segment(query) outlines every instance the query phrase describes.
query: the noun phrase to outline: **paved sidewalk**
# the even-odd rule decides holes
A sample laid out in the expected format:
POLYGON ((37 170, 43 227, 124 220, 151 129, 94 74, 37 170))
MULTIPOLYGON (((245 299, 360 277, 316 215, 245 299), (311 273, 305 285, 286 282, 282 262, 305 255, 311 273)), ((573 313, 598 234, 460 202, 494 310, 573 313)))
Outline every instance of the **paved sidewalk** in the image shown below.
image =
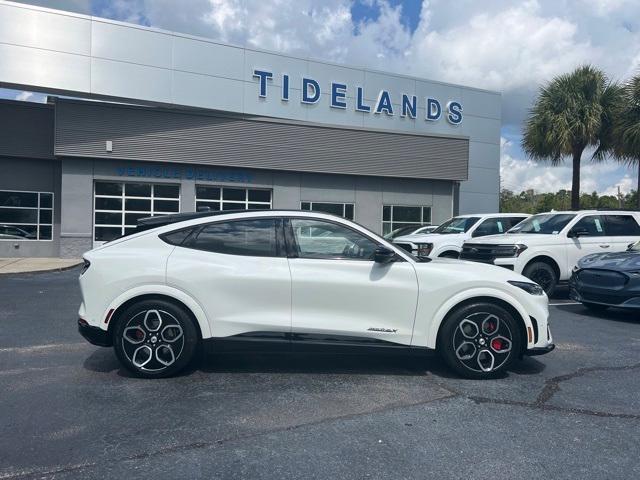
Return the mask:
POLYGON ((0 274, 19 273, 62 270, 70 268, 83 262, 81 259, 40 258, 0 258, 0 274))

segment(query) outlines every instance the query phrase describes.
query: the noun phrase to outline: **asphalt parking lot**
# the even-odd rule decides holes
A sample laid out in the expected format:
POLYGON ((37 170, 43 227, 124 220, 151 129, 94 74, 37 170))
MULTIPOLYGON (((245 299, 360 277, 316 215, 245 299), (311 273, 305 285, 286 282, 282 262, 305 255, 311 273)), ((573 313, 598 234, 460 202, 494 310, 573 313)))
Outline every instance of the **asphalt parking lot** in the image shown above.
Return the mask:
POLYGON ((451 375, 436 358, 425 360, 410 358, 308 356, 209 356, 178 378, 151 381, 132 378, 120 368, 112 351, 87 344, 76 332, 76 314, 79 301, 78 268, 64 272, 0 276, 0 479, 31 478, 266 478, 481 479, 640 478, 640 315, 614 311, 596 315, 559 297, 552 300, 552 329, 558 349, 546 356, 525 359, 501 379, 487 381, 462 380, 451 375))

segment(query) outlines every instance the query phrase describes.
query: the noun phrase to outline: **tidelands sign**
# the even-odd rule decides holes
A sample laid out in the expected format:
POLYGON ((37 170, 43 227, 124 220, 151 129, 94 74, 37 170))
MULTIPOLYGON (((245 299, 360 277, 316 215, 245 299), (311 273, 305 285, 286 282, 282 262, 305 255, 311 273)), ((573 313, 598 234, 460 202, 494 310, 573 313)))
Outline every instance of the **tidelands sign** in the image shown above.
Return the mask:
MULTIPOLYGON (((401 94, 401 99, 395 99, 395 105, 388 90, 380 90, 374 103, 368 103, 365 99, 364 88, 360 86, 355 86, 354 105, 348 106, 348 98, 349 87, 346 83, 331 82, 329 107, 339 109, 351 108, 359 112, 381 114, 392 116, 396 114, 413 119, 417 118, 418 104, 418 99, 416 95, 401 94), (397 112, 396 105, 401 105, 397 112)), ((427 97, 421 100, 424 104, 426 121, 438 121, 444 116, 451 125, 460 125, 463 119, 463 108, 461 102, 454 100, 447 100, 444 106, 439 99, 427 97)), ((322 92, 319 82, 311 78, 301 77, 301 87, 300 102, 304 104, 315 104, 320 101, 322 92)), ((269 86, 274 76, 273 72, 262 69, 254 69, 253 77, 259 80, 259 97, 266 99, 269 91, 269 86)), ((291 93, 291 77, 287 74, 282 74, 280 92, 282 101, 289 102, 291 93)))

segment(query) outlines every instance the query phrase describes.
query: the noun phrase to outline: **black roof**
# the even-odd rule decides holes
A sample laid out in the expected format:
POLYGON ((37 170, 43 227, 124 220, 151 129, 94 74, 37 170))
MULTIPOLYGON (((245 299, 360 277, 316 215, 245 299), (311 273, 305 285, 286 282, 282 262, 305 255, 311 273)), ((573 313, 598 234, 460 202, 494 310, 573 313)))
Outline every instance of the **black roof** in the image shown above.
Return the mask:
MULTIPOLYGON (((138 232, 152 229, 176 223, 194 219, 224 215, 246 213, 250 214, 258 212, 285 212, 289 213, 296 212, 304 212, 301 210, 276 210, 254 209, 248 209, 246 210, 209 211, 199 212, 190 212, 155 216, 142 218, 137 221, 136 231, 138 232)), ((311 213, 308 211, 304 211, 306 213, 311 213)))

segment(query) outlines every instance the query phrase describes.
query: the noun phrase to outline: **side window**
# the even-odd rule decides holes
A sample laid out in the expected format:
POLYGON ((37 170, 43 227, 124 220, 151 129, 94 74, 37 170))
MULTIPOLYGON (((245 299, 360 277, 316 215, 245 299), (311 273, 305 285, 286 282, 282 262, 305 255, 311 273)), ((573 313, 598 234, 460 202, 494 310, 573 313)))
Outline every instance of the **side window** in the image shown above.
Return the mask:
POLYGON ((186 229, 177 230, 160 235, 160 238, 171 245, 180 246, 189 236, 192 232, 196 230, 196 228, 184 228, 186 229))
POLYGON ((519 223, 526 219, 528 217, 511 217, 509 218, 508 219, 509 223, 507 227, 509 229, 515 226, 519 223))
POLYGON ((477 237, 489 235, 505 233, 509 228, 510 223, 508 218, 500 218, 491 218, 487 219, 480 224, 473 233, 473 237, 477 237))
POLYGON ((604 223, 602 217, 598 215, 590 215, 582 218, 572 227, 571 232, 581 231, 581 236, 605 236, 604 223))
POLYGON ((269 218, 265 219, 244 220, 212 223, 202 228, 197 235, 191 238, 185 246, 190 248, 231 255, 267 257, 274 257, 278 256, 276 228, 280 220, 269 218))
POLYGON ((308 219, 291 219, 292 228, 295 241, 297 245, 298 255, 301 258, 342 259, 372 260, 378 244, 366 236, 356 231, 342 225, 327 221, 308 219))
POLYGON ((605 217, 606 231, 608 236, 640 236, 640 227, 632 215, 607 215, 605 217))

